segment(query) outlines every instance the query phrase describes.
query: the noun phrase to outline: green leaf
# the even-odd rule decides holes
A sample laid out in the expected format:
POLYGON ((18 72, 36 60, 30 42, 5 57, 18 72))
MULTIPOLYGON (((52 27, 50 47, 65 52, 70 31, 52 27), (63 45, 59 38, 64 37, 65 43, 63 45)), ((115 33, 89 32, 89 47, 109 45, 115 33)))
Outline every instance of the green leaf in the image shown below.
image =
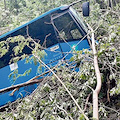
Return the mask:
POLYGON ((80 113, 79 120, 85 120, 84 116, 85 115, 81 114, 80 113))

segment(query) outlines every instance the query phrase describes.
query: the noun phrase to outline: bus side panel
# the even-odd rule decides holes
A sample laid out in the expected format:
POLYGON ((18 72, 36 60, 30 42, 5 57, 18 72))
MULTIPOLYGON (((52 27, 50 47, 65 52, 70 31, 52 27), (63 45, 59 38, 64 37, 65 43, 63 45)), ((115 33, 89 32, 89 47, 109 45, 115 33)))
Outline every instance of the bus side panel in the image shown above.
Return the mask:
MULTIPOLYGON (((64 53, 64 56, 66 56, 66 58, 65 59, 70 59, 74 55, 72 53, 74 49, 75 51, 82 50, 82 49, 89 49, 90 47, 87 39, 82 40, 81 42, 79 43, 79 41, 71 41, 71 42, 68 42, 68 44, 65 43, 62 43, 60 44, 64 53), (71 53, 69 53, 70 51, 71 53), (78 43, 79 43, 79 44, 78 43), (78 44, 78 45, 77 44, 78 44), (77 45, 77 46, 76 45, 77 45)), ((75 53, 75 52, 74 52, 75 53)))
MULTIPOLYGON (((33 61, 31 59, 30 63, 25 63, 25 60, 21 60, 17 62, 17 65, 19 67, 15 70, 18 70, 18 74, 22 74, 27 70, 31 69, 31 73, 30 71, 29 75, 19 77, 16 81, 13 81, 12 76, 10 79, 9 77, 10 73, 14 72, 12 70, 11 72, 10 65, 7 66, 0 69, 0 76, 1 74, 0 81, 1 81, 0 84, 0 89, 6 88, 11 86, 14 82, 14 85, 20 84, 26 82, 36 76, 40 74, 41 73, 46 71, 46 68, 44 67, 42 67, 42 70, 39 74, 38 69, 38 68, 40 64, 35 65, 33 61)), ((0 106, 2 106, 8 103, 8 102, 12 102, 19 98, 25 97, 25 96, 30 94, 37 86, 37 84, 33 84, 35 85, 31 85, 29 86, 23 87, 16 91, 13 96, 10 96, 10 94, 12 91, 4 93, 2 93, 0 94, 0 98, 3 98, 1 99, 0 100, 0 106)), ((51 47, 46 49, 45 51, 47 55, 43 59, 44 62, 50 67, 51 67, 57 64, 59 59, 63 58, 62 57, 62 54, 60 49, 59 44, 57 44, 51 47)))
MULTIPOLYGON (((10 70, 10 66, 7 66, 1 69, 0 70, 0 76, 1 74, 0 81, 1 81, 0 84, 0 89, 3 89, 9 87, 14 83, 14 86, 15 85, 23 83, 27 81, 36 76, 37 66, 34 65, 34 63, 30 64, 29 62, 29 64, 25 64, 25 60, 20 60, 22 61, 18 61, 18 72, 19 74, 23 74, 25 71, 30 69, 31 67, 32 69, 31 73, 27 76, 28 75, 21 77, 20 77, 14 82, 13 79, 8 77, 13 71, 10 70)), ((1 99, 0 100, 0 106, 5 105, 6 103, 15 101, 18 98, 20 98, 25 96, 31 93, 37 86, 35 85, 30 85, 32 86, 28 86, 20 88, 19 90, 15 92, 13 96, 8 95, 13 91, 8 92, 4 93, 2 93, 0 94, 0 98, 3 98, 1 99)))

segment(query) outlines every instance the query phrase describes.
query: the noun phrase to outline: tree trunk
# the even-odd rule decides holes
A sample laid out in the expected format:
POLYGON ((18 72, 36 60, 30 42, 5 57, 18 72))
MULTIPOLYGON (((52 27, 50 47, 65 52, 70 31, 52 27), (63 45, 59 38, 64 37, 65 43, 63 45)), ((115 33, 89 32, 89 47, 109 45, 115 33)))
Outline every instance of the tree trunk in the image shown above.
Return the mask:
POLYGON ((101 83, 102 85, 101 81, 101 77, 99 68, 98 64, 97 53, 95 46, 94 31, 89 25, 88 23, 88 26, 92 33, 92 47, 94 58, 94 66, 97 80, 97 85, 95 89, 94 91, 93 89, 93 119, 99 120, 98 107, 98 95, 101 89, 101 83))
POLYGON ((6 10, 7 9, 6 5, 6 1, 4 0, 4 9, 6 10))

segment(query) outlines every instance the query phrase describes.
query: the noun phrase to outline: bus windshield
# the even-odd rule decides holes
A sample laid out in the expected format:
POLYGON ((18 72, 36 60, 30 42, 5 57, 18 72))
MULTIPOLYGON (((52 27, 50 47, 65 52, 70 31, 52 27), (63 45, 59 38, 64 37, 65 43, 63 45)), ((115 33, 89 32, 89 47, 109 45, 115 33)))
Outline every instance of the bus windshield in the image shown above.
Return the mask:
POLYGON ((63 40, 70 41, 77 40, 82 38, 84 35, 85 34, 81 31, 80 30, 79 28, 69 13, 70 12, 67 12, 61 15, 59 15, 53 18, 53 22, 56 32, 57 30, 58 35, 60 38, 60 42, 66 42, 63 40))
MULTIPOLYGON (((85 36, 87 32, 86 33, 87 29, 82 21, 75 11, 71 8, 64 11, 59 10, 55 10, 54 12, 43 15, 43 17, 39 17, 36 19, 32 21, 31 21, 25 25, 22 26, 17 29, 10 32, 5 36, 0 38, 0 41, 5 40, 10 37, 12 37, 20 35, 26 38, 27 38, 29 32, 29 36, 33 39, 35 40, 36 39, 42 46, 45 42, 45 48, 47 48, 60 42, 66 42, 72 41, 79 40, 85 36), (51 20, 52 22, 54 24, 51 24, 51 20), (78 25, 77 23, 78 20, 78 25)), ((9 61, 10 63, 11 58, 16 57, 14 54, 13 48, 18 44, 14 43, 11 43, 9 49, 9 50, 4 56, 0 57, 0 68, 4 67, 10 64, 9 61)), ((23 54, 31 55, 31 51, 30 48, 26 46, 25 48, 19 56, 20 56, 23 54)))

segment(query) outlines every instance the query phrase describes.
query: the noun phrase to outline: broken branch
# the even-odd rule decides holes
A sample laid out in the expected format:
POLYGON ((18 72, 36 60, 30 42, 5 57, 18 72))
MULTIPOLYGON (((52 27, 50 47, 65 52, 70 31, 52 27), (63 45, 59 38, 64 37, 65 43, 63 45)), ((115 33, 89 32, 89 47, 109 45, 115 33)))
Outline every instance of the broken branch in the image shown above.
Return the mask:
POLYGON ((28 81, 24 83, 12 86, 5 88, 0 90, 0 94, 1 93, 5 92, 3 93, 16 89, 20 89, 18 88, 22 87, 34 84, 39 83, 43 81, 43 77, 42 79, 34 79, 33 81, 29 81, 28 83, 28 81))

